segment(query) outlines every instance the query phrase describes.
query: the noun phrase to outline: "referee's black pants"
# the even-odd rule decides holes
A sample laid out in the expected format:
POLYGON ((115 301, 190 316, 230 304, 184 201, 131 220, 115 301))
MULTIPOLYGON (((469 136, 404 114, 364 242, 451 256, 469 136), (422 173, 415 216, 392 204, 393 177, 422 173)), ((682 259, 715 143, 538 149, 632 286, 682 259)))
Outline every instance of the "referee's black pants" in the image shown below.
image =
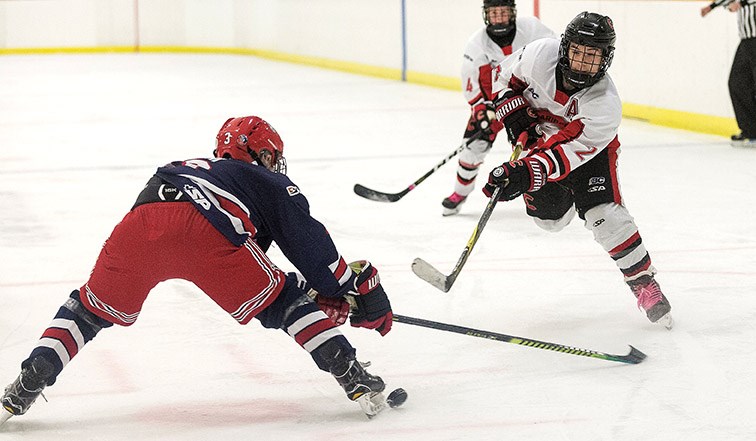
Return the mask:
POLYGON ((744 137, 756 139, 756 38, 742 39, 736 51, 729 78, 728 85, 731 99, 737 123, 744 137))

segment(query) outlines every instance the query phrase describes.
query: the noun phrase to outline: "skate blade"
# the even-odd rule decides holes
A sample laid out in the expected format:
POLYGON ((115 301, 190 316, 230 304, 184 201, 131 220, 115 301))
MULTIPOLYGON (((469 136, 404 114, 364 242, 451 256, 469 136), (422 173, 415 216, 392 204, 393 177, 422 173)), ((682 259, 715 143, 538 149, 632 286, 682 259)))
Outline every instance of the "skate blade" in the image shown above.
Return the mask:
POLYGON ((0 426, 1 426, 9 419, 14 415, 9 412, 8 412, 5 410, 0 410, 0 426))
POLYGON ((442 216, 446 217, 448 216, 452 216, 457 214, 460 212, 460 208, 458 207, 453 209, 449 209, 444 207, 442 212, 442 216))
POLYGON ((672 329, 674 325, 674 321, 670 313, 665 314, 665 315, 658 319, 656 323, 661 325, 665 327, 666 329, 670 330, 672 329))
POLYGON ((378 393, 364 394, 355 400, 360 404, 363 411, 368 418, 371 419, 379 413, 387 408, 387 403, 383 394, 379 392, 378 393))

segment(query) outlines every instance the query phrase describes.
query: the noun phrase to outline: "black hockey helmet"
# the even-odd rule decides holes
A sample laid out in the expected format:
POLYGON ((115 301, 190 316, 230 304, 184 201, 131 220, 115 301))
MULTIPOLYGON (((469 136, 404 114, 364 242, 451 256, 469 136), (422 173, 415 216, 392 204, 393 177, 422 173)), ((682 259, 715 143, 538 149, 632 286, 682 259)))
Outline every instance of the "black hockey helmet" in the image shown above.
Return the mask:
POLYGON ((612 62, 615 48, 616 34, 612 20, 607 16, 590 12, 582 12, 568 24, 562 37, 559 52, 559 67, 565 80, 574 87, 580 89, 591 86, 603 78, 612 62), (573 71, 570 66, 570 59, 569 48, 572 43, 600 49, 602 53, 602 58, 597 72, 593 74, 583 72, 573 71))
POLYGON ((487 32, 492 35, 498 37, 506 36, 515 30, 516 8, 515 0, 483 0, 483 18, 487 28, 487 32), (494 7, 501 7, 503 6, 507 6, 511 8, 512 14, 507 24, 491 24, 488 15, 489 8, 494 7))

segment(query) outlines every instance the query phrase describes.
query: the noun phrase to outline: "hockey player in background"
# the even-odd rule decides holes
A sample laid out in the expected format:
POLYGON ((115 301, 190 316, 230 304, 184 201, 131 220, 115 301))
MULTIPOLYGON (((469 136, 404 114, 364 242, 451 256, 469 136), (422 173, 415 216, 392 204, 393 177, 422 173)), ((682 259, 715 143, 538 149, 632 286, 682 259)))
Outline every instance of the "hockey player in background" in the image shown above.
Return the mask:
POLYGON ((344 323, 350 313, 351 326, 374 329, 384 336, 392 327, 392 309, 374 266, 364 260, 347 265, 323 225, 309 215, 308 200, 285 174, 282 138, 266 121, 254 116, 227 119, 216 138, 215 158, 173 162, 157 170, 138 197, 134 205, 105 242, 88 281, 65 301, 21 368, 20 376, 4 390, 0 421, 26 412, 46 386, 52 386, 67 363, 102 330, 116 324, 129 327, 136 321, 148 293, 161 281, 177 278, 191 281, 243 326, 254 317, 266 328, 281 329, 310 354, 318 368, 332 374, 351 400, 357 400, 368 415, 382 409, 384 384, 380 377, 369 374, 355 358, 355 350, 336 326, 344 323), (284 273, 264 254, 273 241, 300 273, 284 273))
MULTIPOLYGON (((507 60, 509 55, 538 38, 556 38, 556 35, 535 17, 517 17, 515 0, 483 0, 483 17, 485 26, 471 36, 464 50, 461 73, 463 93, 472 111, 463 136, 465 142, 480 132, 480 126, 489 124, 485 110, 492 98, 492 87, 491 76, 492 68, 507 60)), ((459 153, 456 180, 453 193, 442 202, 444 216, 458 214, 461 205, 472 191, 479 168, 490 150, 497 135, 490 132, 473 141, 459 153)))
POLYGON ((552 232, 561 231, 578 214, 595 239, 609 254, 623 274, 626 282, 650 321, 672 328, 671 306, 654 277, 656 272, 633 219, 622 201, 617 173, 617 159, 619 151, 618 128, 621 121, 621 103, 615 86, 607 72, 614 54, 616 35, 611 18, 595 13, 583 12, 570 22, 560 40, 544 39, 527 45, 511 64, 494 73, 494 83, 504 82, 501 93, 495 98, 495 118, 490 127, 492 133, 505 129, 510 142, 524 141, 527 155, 519 160, 506 162, 491 171, 483 192, 490 197, 496 186, 503 186, 500 200, 511 200, 523 195, 527 213, 539 227, 552 232))

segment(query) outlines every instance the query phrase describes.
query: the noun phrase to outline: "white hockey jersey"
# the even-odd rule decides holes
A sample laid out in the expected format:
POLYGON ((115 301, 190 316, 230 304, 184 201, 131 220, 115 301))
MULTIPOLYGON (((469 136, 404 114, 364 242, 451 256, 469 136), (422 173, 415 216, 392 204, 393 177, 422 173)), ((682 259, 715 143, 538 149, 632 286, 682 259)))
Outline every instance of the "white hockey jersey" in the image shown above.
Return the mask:
POLYGON ((529 44, 510 57, 511 61, 494 70, 493 82, 495 88, 508 88, 523 95, 538 116, 540 126, 544 133, 537 146, 527 154, 536 158, 545 165, 549 181, 557 181, 566 177, 571 171, 585 163, 606 148, 619 149, 618 132, 622 110, 617 90, 608 74, 592 86, 581 90, 570 96, 556 88, 556 74, 560 41, 555 39, 542 39, 529 44))
POLYGON ((510 46, 500 47, 488 36, 484 27, 471 36, 465 47, 461 72, 462 86, 465 97, 470 105, 473 106, 492 97, 491 73, 493 68, 506 60, 510 54, 522 48, 528 43, 541 38, 556 38, 556 34, 534 17, 517 17, 516 22, 516 31, 515 36, 510 46))

